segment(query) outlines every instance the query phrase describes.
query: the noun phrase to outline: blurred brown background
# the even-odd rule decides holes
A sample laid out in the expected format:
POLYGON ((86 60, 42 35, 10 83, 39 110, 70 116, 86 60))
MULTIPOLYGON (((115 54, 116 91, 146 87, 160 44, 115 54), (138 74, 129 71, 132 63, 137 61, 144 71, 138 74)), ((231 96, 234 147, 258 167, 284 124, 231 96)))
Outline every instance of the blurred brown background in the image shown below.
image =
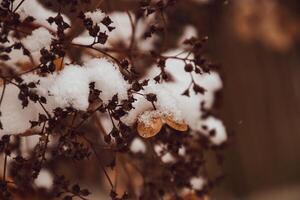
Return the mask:
POLYGON ((217 2, 212 6, 206 5, 210 10, 204 25, 198 24, 209 36, 210 54, 222 64, 222 72, 225 85, 221 102, 221 114, 228 128, 228 132, 234 133, 226 154, 225 172, 227 176, 223 185, 231 195, 241 199, 251 196, 259 191, 263 193, 274 193, 274 196, 266 197, 253 197, 253 199, 277 199, 300 199, 300 193, 295 187, 300 184, 300 154, 299 150, 300 132, 300 62, 299 51, 300 1, 259 0, 232 0, 227 2, 217 2), (292 191, 283 194, 284 189, 292 191))

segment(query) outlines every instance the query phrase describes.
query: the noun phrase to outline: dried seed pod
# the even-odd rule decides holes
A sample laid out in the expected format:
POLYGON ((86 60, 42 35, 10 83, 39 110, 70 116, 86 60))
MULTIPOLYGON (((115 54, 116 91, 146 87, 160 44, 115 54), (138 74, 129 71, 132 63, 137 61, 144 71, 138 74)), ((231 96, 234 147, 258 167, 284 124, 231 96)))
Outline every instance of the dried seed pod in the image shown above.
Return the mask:
POLYGON ((141 137, 148 138, 152 137, 159 133, 163 125, 163 123, 162 119, 158 117, 153 117, 155 118, 151 118, 150 122, 146 124, 144 122, 140 121, 137 122, 137 129, 138 133, 141 137))
POLYGON ((172 128, 179 131, 186 131, 188 130, 188 126, 184 121, 180 120, 174 120, 172 116, 166 116, 168 117, 164 117, 163 119, 166 124, 172 128))

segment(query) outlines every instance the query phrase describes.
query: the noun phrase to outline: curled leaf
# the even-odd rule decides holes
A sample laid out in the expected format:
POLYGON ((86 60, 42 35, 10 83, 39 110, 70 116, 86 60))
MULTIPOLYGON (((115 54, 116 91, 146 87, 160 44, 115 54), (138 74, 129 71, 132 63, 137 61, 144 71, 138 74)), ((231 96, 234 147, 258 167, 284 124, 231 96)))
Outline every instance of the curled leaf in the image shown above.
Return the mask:
POLYGON ((182 120, 176 120, 172 117, 170 116, 166 116, 168 117, 164 117, 164 121, 167 125, 176 130, 181 131, 187 131, 188 129, 188 125, 182 120))
POLYGON ((145 124, 144 122, 140 121, 137 122, 137 130, 139 135, 144 138, 149 138, 154 136, 159 133, 163 125, 163 122, 161 118, 157 117, 152 117, 154 118, 151 118, 149 123, 145 124))

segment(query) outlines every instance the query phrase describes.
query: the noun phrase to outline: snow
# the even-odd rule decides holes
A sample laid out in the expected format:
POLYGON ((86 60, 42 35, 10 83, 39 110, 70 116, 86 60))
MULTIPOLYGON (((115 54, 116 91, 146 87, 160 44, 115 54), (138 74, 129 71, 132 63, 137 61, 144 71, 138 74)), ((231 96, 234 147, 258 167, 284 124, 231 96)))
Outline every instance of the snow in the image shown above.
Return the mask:
POLYGON ((204 120, 203 125, 204 125, 208 128, 202 130, 205 135, 208 136, 212 143, 216 145, 219 145, 223 143, 227 140, 227 136, 225 127, 221 120, 218 119, 211 116, 204 120), (212 135, 209 134, 210 131, 214 131, 214 134, 212 135))
POLYGON ((49 90, 50 94, 54 96, 55 100, 60 107, 65 107, 72 106, 77 109, 82 110, 86 110, 89 104, 88 100, 89 92, 89 84, 90 82, 88 77, 86 68, 81 67, 76 65, 69 65, 60 73, 53 83, 49 90))
POLYGON ((127 97, 127 90, 129 89, 129 85, 124 79, 121 73, 117 67, 113 63, 108 61, 105 59, 92 59, 83 65, 87 68, 89 81, 91 82, 95 82, 95 84, 96 88, 102 91, 100 95, 100 98, 106 103, 117 93, 120 100, 128 98, 127 97))
MULTIPOLYGON (((190 74, 185 72, 184 67, 185 63, 181 60, 171 58, 166 60, 166 64, 165 71, 172 75, 174 82, 165 82, 158 85, 154 83, 150 82, 149 87, 154 87, 159 91, 151 91, 156 94, 158 100, 156 103, 159 111, 161 109, 170 113, 179 120, 181 119, 187 123, 192 130, 201 132, 208 137, 208 134, 201 127, 207 123, 216 129, 216 136, 209 138, 214 144, 218 145, 224 142, 227 138, 225 127, 220 120, 212 117, 207 119, 206 121, 201 119, 202 114, 201 109, 201 103, 204 102, 204 107, 210 110, 214 102, 214 93, 222 88, 222 81, 218 73, 213 71, 209 73, 197 74, 193 72, 191 73, 196 83, 205 88, 206 92, 202 95, 196 94, 191 88, 189 97, 180 94, 189 86, 191 79, 190 74)), ((161 72, 154 65, 149 72, 146 78, 152 79, 161 72)), ((165 55, 176 55, 184 50, 178 49, 166 53, 165 55)), ((179 57, 183 58, 187 55, 182 53, 179 57)), ((134 114, 130 113, 133 118, 134 114)))
MULTIPOLYGON (((177 104, 176 98, 168 88, 161 84, 155 84, 154 81, 150 81, 152 82, 149 82, 148 86, 144 87, 144 90, 139 93, 143 94, 147 94, 152 93, 156 94, 157 98, 157 102, 154 102, 155 105, 158 111, 157 111, 156 115, 167 116, 172 116, 174 120, 178 120, 181 119, 181 110, 178 109, 177 104)), ((153 108, 152 104, 148 101, 142 96, 138 94, 136 94, 133 98, 137 99, 133 104, 134 109, 129 112, 128 115, 122 118, 123 122, 127 124, 128 125, 133 125, 140 114, 143 113, 148 110, 152 110, 153 108)), ((147 120, 147 115, 141 115, 140 118, 142 121, 144 117, 145 123, 147 120)))
POLYGON ((166 153, 161 156, 161 159, 164 164, 165 163, 174 163, 176 161, 172 154, 169 152, 166 153))
POLYGON ((97 9, 93 11, 91 11, 84 13, 86 17, 87 18, 91 18, 91 20, 92 20, 94 24, 98 24, 103 20, 106 15, 105 14, 102 10, 98 9, 97 9))
POLYGON ((203 189, 204 186, 206 182, 204 178, 202 177, 192 177, 190 180, 190 184, 192 188, 192 189, 196 190, 200 190, 203 189))
MULTIPOLYGON (((89 97, 89 85, 91 82, 95 82, 95 87, 102 91, 99 98, 103 98, 104 103, 106 103, 117 93, 120 99, 124 99, 127 98, 127 89, 129 88, 129 84, 124 80, 121 74, 113 64, 105 59, 93 59, 81 66, 77 65, 67 65, 62 71, 54 73, 46 77, 40 77, 34 74, 29 74, 22 76, 22 77, 26 83, 40 81, 36 88, 32 90, 36 91, 38 94, 47 98, 47 103, 45 106, 48 111, 52 111, 55 107, 67 107, 72 106, 76 109, 86 111, 89 105, 88 99, 89 97)), ((7 84, 6 90, 1 107, 2 116, 0 117, 4 130, 0 130, 0 133, 13 134, 22 133, 29 129, 31 125, 29 121, 36 121, 39 113, 44 113, 40 105, 30 102, 28 106, 23 109, 21 103, 18 98, 19 89, 15 86, 11 84, 7 84)), ((3 86, 0 89, 2 90, 3 86)))
POLYGON ((167 148, 165 144, 158 144, 154 145, 154 150, 159 157, 160 157, 162 162, 165 163, 174 163, 176 161, 174 157, 171 153, 167 151, 167 148))
POLYGON ((37 178, 36 178, 34 182, 36 186, 41 187, 48 189, 50 189, 52 187, 53 181, 54 180, 53 177, 48 170, 44 169, 42 169, 39 174, 37 178))
MULTIPOLYGON (((122 118, 123 122, 130 126, 134 124, 137 119, 145 123, 149 122, 149 118, 152 114, 164 116, 162 115, 172 116, 173 119, 179 121, 183 121, 188 124, 191 129, 197 132, 200 132, 207 136, 209 135, 202 128, 203 125, 208 124, 217 131, 215 136, 210 138, 211 142, 218 145, 224 142, 227 138, 224 126, 220 120, 214 118, 214 121, 209 118, 206 121, 201 119, 202 115, 201 107, 201 103, 204 102, 204 108, 209 109, 213 106, 215 92, 222 88, 222 81, 218 73, 213 71, 209 73, 197 74, 193 72, 191 73, 196 83, 205 88, 206 92, 203 94, 196 94, 191 88, 189 97, 182 95, 182 93, 189 85, 191 81, 190 74, 185 72, 184 68, 185 63, 181 60, 171 58, 166 60, 166 64, 165 71, 171 74, 174 81, 170 82, 164 82, 160 84, 154 83, 156 82, 152 79, 161 72, 157 67, 153 66, 146 76, 145 78, 150 80, 147 86, 140 93, 144 94, 153 93, 157 95, 157 101, 154 103, 157 109, 155 114, 148 111, 153 109, 152 104, 139 94, 133 95, 136 100, 133 104, 134 109, 130 111, 127 115, 122 118)), ((166 53, 166 55, 176 55, 184 50, 178 49, 166 53)), ((179 57, 184 57, 187 55, 182 53, 179 57)))
POLYGON ((187 155, 186 154, 186 148, 183 146, 179 148, 178 151, 178 155, 183 156, 187 155))
MULTIPOLYGON (((17 42, 21 42, 30 52, 34 62, 38 64, 40 56, 40 50, 43 48, 49 49, 51 42, 54 37, 46 28, 41 27, 32 31, 32 34, 20 40, 15 38, 10 35, 8 38, 9 42, 3 45, 7 47, 17 42)), ((9 55, 10 55, 11 60, 5 61, 5 65, 6 64, 13 67, 16 71, 19 71, 20 69, 19 65, 23 66, 26 65, 32 65, 29 57, 24 55, 22 49, 12 49, 12 50, 9 55)))
POLYGON ((30 52, 34 52, 39 51, 43 48, 46 48, 50 46, 53 37, 51 33, 45 28, 41 27, 37 29, 36 28, 33 32, 32 30, 32 34, 21 40, 21 42, 30 52))
MULTIPOLYGON (((35 107, 31 102, 27 107, 23 109, 20 100, 18 99, 18 95, 19 91, 16 87, 10 84, 9 83, 6 87, 5 94, 0 109, 2 114, 0 118, 1 122, 3 126, 4 130, 0 130, 0 133, 4 132, 7 134, 15 134, 22 133, 26 130, 30 128, 31 124, 30 125, 29 120, 32 120, 37 119, 38 112, 37 114, 35 107)), ((1 93, 3 88, 4 87, 1 87, 1 93)))
POLYGON ((197 29, 193 26, 192 25, 188 25, 184 27, 183 33, 179 39, 178 40, 178 46, 182 45, 185 40, 188 39, 192 38, 193 37, 197 37, 198 35, 197 29))
MULTIPOLYGON (((54 23, 50 25, 47 21, 48 18, 51 17, 55 17, 57 14, 58 13, 50 10, 51 9, 47 9, 42 5, 40 4, 38 0, 33 0, 27 1, 28 0, 24 1, 20 7, 17 11, 17 12, 20 16, 20 19, 23 20, 28 16, 31 16, 35 18, 35 20, 33 23, 37 24, 49 29, 54 30, 55 30, 57 26, 54 23)), ((70 20, 64 15, 62 15, 63 18, 66 23, 70 24, 70 20)), ((16 4, 17 6, 17 1, 13 4, 16 4)), ((18 0, 19 3, 20 0, 18 0)))
POLYGON ((144 123, 146 127, 151 125, 152 119, 155 118, 159 117, 161 116, 161 112, 159 111, 155 111, 156 110, 152 111, 147 111, 143 112, 140 116, 139 114, 138 121, 143 123, 143 125, 144 123))
POLYGON ((144 142, 139 138, 135 138, 132 142, 130 146, 130 150, 134 153, 145 153, 146 151, 146 146, 144 142))

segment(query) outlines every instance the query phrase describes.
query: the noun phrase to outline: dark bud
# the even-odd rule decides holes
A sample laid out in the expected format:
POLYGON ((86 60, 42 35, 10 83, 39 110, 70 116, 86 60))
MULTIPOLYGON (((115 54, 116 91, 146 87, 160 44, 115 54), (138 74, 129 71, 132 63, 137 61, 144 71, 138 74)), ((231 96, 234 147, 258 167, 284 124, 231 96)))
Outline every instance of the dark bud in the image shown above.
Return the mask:
POLYGON ((105 44, 107 40, 108 36, 106 33, 100 32, 98 36, 98 42, 101 44, 105 44))
POLYGON ((146 99, 151 102, 156 102, 157 101, 157 97, 156 94, 152 93, 150 93, 146 95, 146 99))
POLYGON ((18 76, 14 78, 15 81, 20 84, 21 82, 22 84, 23 80, 21 77, 18 76))
POLYGON ((42 114, 39 114, 39 120, 40 122, 44 122, 48 120, 47 119, 46 115, 42 114))
POLYGON ((195 69, 195 73, 200 74, 201 74, 201 71, 199 67, 196 67, 195 69))
POLYGON ((115 29, 115 27, 109 26, 107 27, 109 31, 110 32, 115 29))
POLYGON ((141 90, 142 88, 142 87, 137 81, 132 84, 132 89, 137 92, 141 90))
POLYGON ((54 22, 54 18, 53 17, 49 17, 47 20, 49 24, 52 24, 54 22))
POLYGON ((42 96, 40 97, 40 101, 42 104, 46 104, 47 102, 46 98, 42 96))
POLYGON ((158 67, 163 68, 165 67, 165 62, 167 61, 163 58, 161 59, 159 59, 158 63, 158 67))
POLYGON ((29 121, 31 125, 31 128, 33 128, 37 126, 38 126, 39 123, 36 121, 29 121))
POLYGON ((112 22, 112 21, 109 16, 107 16, 100 22, 106 26, 109 26, 112 22))
POLYGON ((14 44, 14 49, 21 49, 22 48, 22 44, 19 42, 14 44))
POLYGON ((186 72, 192 72, 193 70, 193 65, 191 64, 186 64, 184 69, 185 69, 186 72))
POLYGON ((164 73, 163 72, 162 77, 164 80, 168 80, 169 77, 168 74, 164 73))
POLYGON ((106 135, 105 137, 104 135, 104 139, 105 143, 110 144, 111 142, 111 136, 110 135, 106 135))
POLYGON ((189 93, 189 89, 187 89, 181 94, 188 97, 191 95, 189 93))
POLYGON ((23 55, 30 56, 31 54, 29 50, 25 48, 23 48, 23 55))
POLYGON ((27 98, 23 100, 22 101, 22 107, 24 108, 28 106, 29 102, 27 98))
POLYGON ((197 95, 198 93, 203 94, 204 94, 205 90, 204 88, 196 84, 194 84, 193 89, 197 95))
POLYGON ((30 23, 34 21, 35 19, 35 18, 31 16, 27 16, 24 20, 25 23, 30 23))
POLYGON ((160 80, 160 76, 159 75, 154 78, 154 79, 156 82, 157 84, 160 80))
POLYGON ((38 95, 34 93, 30 93, 29 95, 29 99, 34 102, 37 102, 39 99, 38 95))
POLYGON ((121 65, 124 69, 128 69, 129 64, 128 60, 125 59, 121 61, 121 65))
POLYGON ((34 82, 30 82, 28 85, 29 88, 36 88, 36 84, 34 82))

